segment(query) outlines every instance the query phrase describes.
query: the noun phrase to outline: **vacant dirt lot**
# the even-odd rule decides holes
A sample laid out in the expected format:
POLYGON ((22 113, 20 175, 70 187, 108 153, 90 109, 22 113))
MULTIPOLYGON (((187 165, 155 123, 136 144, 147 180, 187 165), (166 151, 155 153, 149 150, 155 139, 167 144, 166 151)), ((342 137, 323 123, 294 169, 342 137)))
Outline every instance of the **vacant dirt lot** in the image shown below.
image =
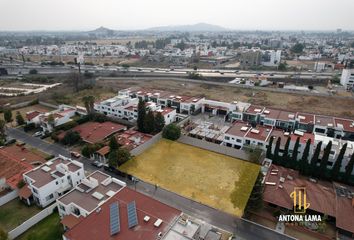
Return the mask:
POLYGON ((206 84, 185 83, 173 81, 159 80, 146 81, 132 80, 105 80, 96 84, 103 86, 110 86, 110 88, 118 90, 133 86, 140 86, 146 88, 153 88, 163 90, 168 90, 183 95, 201 95, 206 97, 206 98, 229 102, 234 101, 243 101, 258 105, 282 109, 286 110, 299 111, 320 114, 354 118, 354 98, 350 99, 344 99, 332 97, 306 96, 298 94, 280 93, 265 91, 256 91, 248 89, 244 89, 210 85, 206 84))
POLYGON ((151 183, 157 184, 162 187, 213 207, 238 216, 242 215, 260 168, 258 165, 191 146, 167 140, 162 140, 140 155, 134 158, 122 166, 121 170, 129 173, 139 178, 151 183), (236 190, 236 207, 232 204, 230 194, 236 190))

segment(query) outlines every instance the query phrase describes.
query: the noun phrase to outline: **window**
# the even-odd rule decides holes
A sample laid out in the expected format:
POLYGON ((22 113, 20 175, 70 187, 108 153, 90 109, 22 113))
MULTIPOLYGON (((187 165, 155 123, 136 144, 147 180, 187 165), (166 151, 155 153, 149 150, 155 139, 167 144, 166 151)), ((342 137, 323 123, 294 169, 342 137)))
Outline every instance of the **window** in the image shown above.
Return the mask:
POLYGON ((77 175, 80 176, 80 172, 78 172, 77 175))
POLYGON ((56 181, 56 185, 58 185, 58 183, 60 182, 56 181))
POLYGON ((48 201, 54 198, 54 196, 55 195, 51 194, 46 197, 46 201, 48 201))
POLYGON ((65 211, 65 207, 60 204, 59 205, 59 209, 62 209, 60 210, 65 211))
POLYGON ((225 140, 230 140, 230 137, 229 136, 225 136, 225 140))
POLYGON ((263 143, 259 142, 256 144, 259 146, 263 146, 263 143))
POLYGON ((241 143, 243 141, 241 139, 237 139, 236 142, 241 143))
POLYGON ((38 191, 34 188, 32 188, 33 192, 37 194, 38 194, 38 191))

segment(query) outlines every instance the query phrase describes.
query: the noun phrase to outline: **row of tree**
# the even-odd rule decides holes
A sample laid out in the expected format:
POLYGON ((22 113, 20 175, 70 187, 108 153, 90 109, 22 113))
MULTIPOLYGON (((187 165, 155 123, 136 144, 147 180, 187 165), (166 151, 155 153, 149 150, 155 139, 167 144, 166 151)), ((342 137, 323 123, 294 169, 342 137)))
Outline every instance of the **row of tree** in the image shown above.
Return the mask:
POLYGON ((274 138, 271 138, 266 153, 267 158, 272 159, 274 164, 280 165, 292 169, 299 170, 300 174, 319 178, 332 181, 339 181, 350 184, 351 182, 352 173, 354 166, 354 153, 351 157, 347 165, 346 165, 344 173, 341 172, 343 161, 347 147, 346 142, 342 147, 331 170, 327 168, 332 148, 332 142, 330 141, 324 149, 322 157, 320 157, 322 146, 322 141, 317 144, 312 156, 310 156, 311 143, 311 139, 307 140, 301 159, 298 157, 298 153, 300 145, 300 139, 298 136, 293 149, 292 154, 290 154, 290 137, 288 137, 282 154, 280 152, 281 139, 279 136, 275 145, 274 152, 272 149, 274 138))
MULTIPOLYGON (((10 109, 5 109, 3 113, 4 113, 4 120, 8 123, 13 121, 13 117, 12 112, 10 109)), ((17 111, 16 114, 16 119, 17 125, 21 126, 21 125, 25 124, 25 121, 23 117, 19 111, 17 111)))
POLYGON ((165 121, 163 115, 159 112, 158 111, 155 115, 153 111, 149 110, 147 111, 146 105, 144 101, 140 100, 139 99, 138 107, 138 111, 137 126, 139 131, 145 133, 152 134, 160 132, 164 128, 165 124, 165 121))

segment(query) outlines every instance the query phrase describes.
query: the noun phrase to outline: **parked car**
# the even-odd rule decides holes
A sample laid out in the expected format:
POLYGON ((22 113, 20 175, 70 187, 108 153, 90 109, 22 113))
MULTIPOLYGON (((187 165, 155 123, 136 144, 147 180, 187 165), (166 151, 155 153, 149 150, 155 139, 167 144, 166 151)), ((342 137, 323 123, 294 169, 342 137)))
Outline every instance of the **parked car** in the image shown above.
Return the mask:
POLYGON ((81 157, 81 154, 77 152, 73 151, 70 152, 70 153, 72 157, 79 158, 81 157))
POLYGON ((92 165, 98 168, 101 168, 103 165, 104 164, 98 161, 95 161, 91 163, 92 165))
POLYGON ((40 131, 36 132, 31 136, 35 137, 39 137, 43 135, 44 134, 40 131))

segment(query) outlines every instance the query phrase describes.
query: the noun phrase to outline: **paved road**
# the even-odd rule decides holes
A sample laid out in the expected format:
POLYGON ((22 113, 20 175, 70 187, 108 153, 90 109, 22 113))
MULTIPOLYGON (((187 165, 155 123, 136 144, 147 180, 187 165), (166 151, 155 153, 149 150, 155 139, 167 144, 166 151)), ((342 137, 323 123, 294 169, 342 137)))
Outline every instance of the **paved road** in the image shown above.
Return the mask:
MULTIPOLYGON (((237 237, 237 239, 258 240, 262 239, 269 240, 282 240, 295 239, 279 233, 259 225, 223 212, 187 198, 181 196, 177 194, 155 186, 146 182, 140 181, 135 184, 130 180, 116 175, 107 171, 106 173, 126 182, 128 186, 140 192, 150 196, 160 201, 176 208, 188 214, 218 227, 234 233, 237 237)), ((38 138, 33 137, 18 129, 8 128, 7 133, 9 136, 52 155, 57 155, 70 156, 70 152, 62 146, 58 144, 50 144, 38 138)), ((91 172, 98 169, 91 165, 89 159, 83 157, 79 160, 84 163, 85 170, 91 172)))

